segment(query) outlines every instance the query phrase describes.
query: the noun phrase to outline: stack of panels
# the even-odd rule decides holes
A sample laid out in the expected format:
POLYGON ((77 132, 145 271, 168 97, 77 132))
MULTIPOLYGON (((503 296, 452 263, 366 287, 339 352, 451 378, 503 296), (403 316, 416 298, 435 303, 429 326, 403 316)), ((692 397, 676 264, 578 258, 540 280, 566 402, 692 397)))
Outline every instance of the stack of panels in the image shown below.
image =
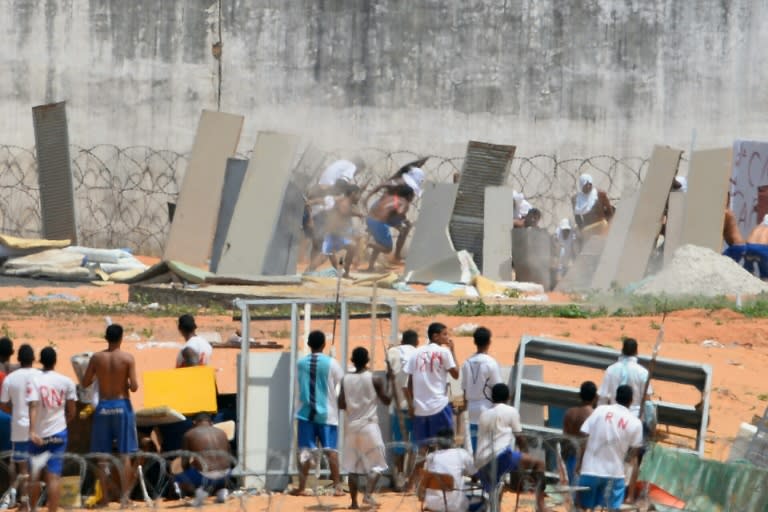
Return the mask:
POLYGON ((449 228, 450 236, 457 251, 466 250, 472 254, 475 262, 482 271, 482 254, 485 201, 485 188, 489 186, 501 186, 507 181, 510 165, 515 152, 515 146, 489 144, 470 140, 460 178, 457 196, 449 228))

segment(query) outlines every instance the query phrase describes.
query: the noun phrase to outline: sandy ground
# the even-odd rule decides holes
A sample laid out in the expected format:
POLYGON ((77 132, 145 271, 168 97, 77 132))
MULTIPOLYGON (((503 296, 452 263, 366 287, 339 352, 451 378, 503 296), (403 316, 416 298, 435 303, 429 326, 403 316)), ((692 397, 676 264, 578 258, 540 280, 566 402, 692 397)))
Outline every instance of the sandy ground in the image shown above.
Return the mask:
MULTIPOLYGON (((710 456, 721 459, 727 456, 727 440, 736 434, 740 423, 750 421, 755 414, 762 415, 768 401, 768 386, 763 373, 768 366, 768 320, 746 318, 732 311, 709 312, 690 310, 668 314, 665 326, 666 337, 660 353, 664 357, 710 364, 714 373, 711 401, 711 418, 708 435, 713 440, 708 451, 710 456), (701 345, 706 340, 714 340, 723 345, 719 348, 706 348, 701 345)), ((411 328, 423 334, 431 321, 443 322, 453 329, 463 324, 478 324, 490 328, 494 334, 491 353, 504 366, 511 365, 520 337, 526 333, 576 342, 620 348, 622 335, 638 338, 642 353, 650 353, 658 332, 659 317, 583 319, 496 317, 473 318, 440 316, 428 317, 401 315, 399 331, 411 328)), ((57 347, 60 362, 79 352, 104 349, 105 318, 70 308, 68 313, 43 314, 36 316, 15 312, 12 307, 0 311, 0 331, 14 339, 16 345, 29 342, 37 351, 50 343, 57 347)), ((143 405, 142 371, 173 367, 177 348, 155 348, 148 345, 148 341, 182 342, 176 330, 174 318, 151 318, 144 313, 111 316, 113 321, 125 326, 125 349, 136 356, 140 387, 133 400, 137 409, 143 405)), ((111 285, 106 287, 48 288, 2 287, 4 301, 16 300, 21 303, 52 294, 63 294, 80 299, 84 303, 122 304, 127 301, 127 285, 111 285)), ((252 497, 247 500, 247 510, 276 510, 317 505, 337 507, 346 504, 345 500, 322 498, 321 502, 307 498, 291 498, 280 496, 270 501, 265 497, 252 497)), ((216 368, 219 390, 234 393, 236 386, 235 358, 238 350, 216 349, 211 364, 216 368)), ((586 378, 600 382, 600 371, 546 364, 544 374, 546 381, 577 386, 586 378)), ((253 322, 256 339, 271 339, 288 345, 289 322, 281 320, 253 322)), ((695 390, 668 383, 658 383, 655 394, 665 400, 695 404, 700 398, 695 390)), ((238 324, 229 316, 198 316, 198 331, 218 332, 225 340, 238 324)), ((370 346, 371 320, 353 320, 350 334, 350 349, 359 345, 370 346)), ((457 356, 460 363, 474 351, 471 336, 454 334, 457 356)), ((389 496, 387 509, 418 509, 413 499, 402 500, 401 496, 389 496)), ((314 321, 312 327, 331 333, 331 320, 314 321)), ((382 343, 377 340, 375 367, 383 368, 382 343)), ((375 329, 380 337, 389 332, 389 322, 381 319, 375 329)), ((63 362, 58 370, 74 377, 71 365, 63 362)), ((231 503, 225 508, 240 507, 231 503)))

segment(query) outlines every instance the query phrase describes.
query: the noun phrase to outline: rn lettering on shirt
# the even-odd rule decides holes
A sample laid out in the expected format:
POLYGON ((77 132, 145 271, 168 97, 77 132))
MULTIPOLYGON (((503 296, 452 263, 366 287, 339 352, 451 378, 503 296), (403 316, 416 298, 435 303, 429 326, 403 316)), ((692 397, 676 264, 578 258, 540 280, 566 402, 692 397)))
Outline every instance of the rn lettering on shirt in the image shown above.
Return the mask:
POLYGON ((430 373, 443 372, 447 370, 446 365, 443 360, 444 353, 437 351, 433 351, 431 352, 424 352, 417 354, 416 370, 419 372, 430 373))
POLYGON ((57 408, 62 407, 66 400, 66 390, 61 390, 43 385, 39 386, 39 398, 45 408, 57 408))
MULTIPOLYGON (((616 423, 617 427, 626 430, 629 425, 628 418, 625 416, 620 416, 616 423)), ((614 416, 613 412, 607 412, 605 416, 605 422, 613 424, 614 422, 614 416)))

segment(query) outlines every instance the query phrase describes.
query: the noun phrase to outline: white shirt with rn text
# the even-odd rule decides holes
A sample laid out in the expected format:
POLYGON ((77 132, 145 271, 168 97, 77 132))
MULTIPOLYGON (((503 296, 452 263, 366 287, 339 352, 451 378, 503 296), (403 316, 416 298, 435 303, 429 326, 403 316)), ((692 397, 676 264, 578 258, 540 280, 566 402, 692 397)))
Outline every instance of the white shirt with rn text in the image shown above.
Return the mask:
POLYGON ((434 343, 430 343, 415 350, 406 363, 405 372, 410 375, 412 380, 414 413, 417 416, 432 416, 442 411, 450 403, 447 395, 448 377, 448 371, 457 366, 449 349, 434 343))
POLYGON ((625 474, 624 469, 624 461, 629 449, 642 446, 643 436, 642 422, 627 408, 619 404, 598 406, 582 425, 581 432, 588 435, 581 468, 581 474, 607 478, 623 478, 625 474))
POLYGON ((26 403, 38 402, 38 412, 36 422, 36 433, 44 439, 59 433, 67 429, 66 414, 66 401, 77 401, 76 388, 74 382, 67 377, 54 371, 42 371, 33 381, 33 388, 26 398, 26 403))

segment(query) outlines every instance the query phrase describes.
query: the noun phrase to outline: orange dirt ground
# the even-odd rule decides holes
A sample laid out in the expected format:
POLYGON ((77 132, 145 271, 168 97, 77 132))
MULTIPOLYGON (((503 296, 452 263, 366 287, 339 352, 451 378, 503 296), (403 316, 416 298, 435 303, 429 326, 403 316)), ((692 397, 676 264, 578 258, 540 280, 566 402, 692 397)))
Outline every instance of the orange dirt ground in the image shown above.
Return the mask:
MULTIPOLYGON (((768 401, 768 386, 762 372, 768 367, 768 320, 746 318, 732 311, 710 312, 690 310, 668 314, 665 326, 666 335, 660 356, 710 364, 713 369, 711 409, 709 456, 720 459, 727 457, 727 439, 736 435, 740 422, 750 422, 753 415, 763 413, 768 401), (705 340, 717 340, 724 348, 705 348, 700 344, 705 340)), ((581 343, 598 344, 619 349, 622 335, 638 338, 642 354, 650 352, 658 332, 659 317, 576 319, 551 318, 414 316, 400 315, 399 330, 416 329, 422 336, 431 321, 441 321, 453 329, 461 324, 472 323, 489 327, 494 333, 491 354, 504 366, 511 365, 520 337, 524 334, 538 335, 581 343)), ((75 377, 68 358, 77 352, 101 350, 106 344, 102 339, 105 325, 103 317, 86 314, 60 314, 37 316, 6 310, 0 312, 1 329, 14 339, 16 348, 22 343, 30 343, 37 351, 53 342, 59 352, 59 372, 75 377)), ((180 341, 173 318, 150 318, 140 312, 136 314, 113 316, 112 320, 125 326, 124 348, 136 356, 140 389, 133 399, 136 409, 143 404, 141 373, 146 370, 170 368, 174 365, 176 349, 142 347, 148 339, 159 341, 180 341)), ((2 288, 3 300, 17 299, 23 303, 30 295, 44 296, 52 292, 76 296, 86 303, 126 303, 128 292, 124 284, 103 287, 85 286, 74 288, 2 288)), ((291 498, 280 496, 269 502, 266 497, 250 497, 245 505, 248 510, 292 510, 311 506, 340 507, 348 503, 347 499, 321 498, 291 498)), ((219 390, 234 393, 236 386, 235 358, 238 350, 216 349, 211 364, 216 368, 219 390)), ((588 377, 599 384, 600 373, 593 370, 545 364, 544 380, 576 386, 588 377)), ((272 339, 288 346, 289 321, 254 321, 252 335, 258 339, 272 339)), ((217 331, 225 340, 238 324, 229 316, 200 315, 197 320, 198 332, 217 331)), ((698 393, 672 384, 656 384, 656 396, 668 401, 680 401, 693 404, 699 400, 698 393)), ((370 320, 354 320, 351 325, 350 347, 370 344, 370 320)), ((474 351, 471 337, 453 335, 459 364, 474 351)), ((417 510, 416 500, 390 495, 386 500, 384 510, 406 509, 417 510)), ((375 366, 383 369, 382 344, 377 341, 375 366)), ((313 321, 313 327, 331 332, 331 320, 313 321)), ((388 320, 381 320, 376 328, 378 337, 389 332, 388 320)), ((219 510, 239 509, 239 504, 231 503, 225 506, 216 506, 219 510)), ((507 505, 513 505, 514 499, 507 499, 507 505)))

